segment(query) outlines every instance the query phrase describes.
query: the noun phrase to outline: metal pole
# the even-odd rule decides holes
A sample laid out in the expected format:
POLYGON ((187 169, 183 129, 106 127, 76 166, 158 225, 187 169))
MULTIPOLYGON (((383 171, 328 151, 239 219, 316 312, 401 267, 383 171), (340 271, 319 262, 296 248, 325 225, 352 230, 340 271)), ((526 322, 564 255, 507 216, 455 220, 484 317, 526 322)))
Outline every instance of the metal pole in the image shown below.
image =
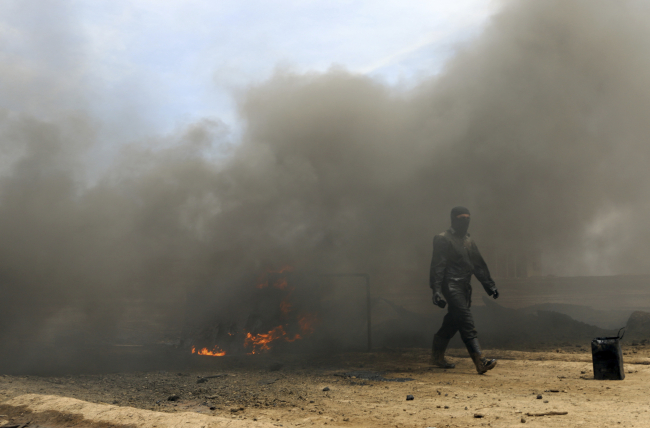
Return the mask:
POLYGON ((365 274, 366 283, 367 301, 367 347, 368 347, 367 351, 370 352, 372 351, 372 342, 371 311, 371 307, 370 284, 370 279, 368 274, 365 274))

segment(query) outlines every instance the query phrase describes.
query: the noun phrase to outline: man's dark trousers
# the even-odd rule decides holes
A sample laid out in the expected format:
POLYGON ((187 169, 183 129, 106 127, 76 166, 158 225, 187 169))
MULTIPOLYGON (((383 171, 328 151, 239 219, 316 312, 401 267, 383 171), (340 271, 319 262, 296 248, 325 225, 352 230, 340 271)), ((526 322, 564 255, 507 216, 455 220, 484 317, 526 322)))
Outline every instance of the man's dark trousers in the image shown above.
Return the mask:
POLYGON ((459 331, 463 342, 467 343, 469 340, 477 338, 477 332, 475 328, 473 318, 470 311, 472 287, 470 283, 449 283, 443 285, 441 291, 449 306, 441 327, 436 334, 439 337, 448 341, 459 331))

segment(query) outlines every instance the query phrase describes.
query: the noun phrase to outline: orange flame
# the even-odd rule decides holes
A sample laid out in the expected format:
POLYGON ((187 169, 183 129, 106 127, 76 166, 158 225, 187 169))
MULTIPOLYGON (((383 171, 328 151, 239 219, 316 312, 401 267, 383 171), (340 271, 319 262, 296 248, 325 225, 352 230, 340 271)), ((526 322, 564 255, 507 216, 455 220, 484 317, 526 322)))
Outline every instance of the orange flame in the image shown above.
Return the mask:
MULTIPOLYGON (((289 327, 288 319, 284 318, 285 324, 280 325, 265 333, 254 334, 245 331, 244 348, 253 348, 249 354, 257 354, 261 352, 271 350, 271 342, 279 340, 286 342, 293 342, 313 333, 315 325, 318 321, 317 314, 299 314, 291 319, 294 323, 297 320, 301 333, 297 333, 292 336, 285 331, 285 327, 289 327)), ((286 290, 284 299, 280 302, 280 311, 286 317, 293 309, 290 299, 294 289, 293 287, 289 288, 287 277, 277 277, 277 280, 271 285, 275 288, 282 290, 286 290)), ((277 271, 269 270, 258 278, 259 283, 256 288, 261 289, 269 286, 269 273, 280 274, 293 271, 292 266, 285 266, 277 271)), ((212 350, 204 348, 198 351, 198 355, 219 356, 223 356, 227 353, 215 345, 212 350)), ((228 336, 233 336, 237 333, 232 332, 228 332, 228 336)), ((195 348, 192 346, 192 354, 197 353, 195 348)))
MULTIPOLYGON (((211 351, 207 349, 209 348, 205 347, 198 351, 198 355, 215 356, 225 356, 226 352, 215 346, 212 351, 211 351)), ((197 353, 195 347, 192 347, 192 354, 197 353)))
POLYGON ((283 290, 287 288, 288 284, 288 282, 286 278, 279 278, 273 285, 273 287, 283 290))
POLYGON ((314 325, 317 321, 317 318, 315 314, 307 314, 297 319, 301 330, 305 334, 310 334, 314 332, 314 325))
MULTIPOLYGON (((268 273, 282 273, 289 272, 293 271, 293 267, 287 265, 276 271, 271 270, 261 275, 258 279, 259 283, 256 288, 260 289, 265 288, 269 286, 268 273)), ((287 287, 288 283, 286 278, 280 278, 271 286, 283 290, 287 287)))
POLYGON ((249 331, 247 334, 244 344, 245 347, 254 346, 250 354, 255 354, 262 350, 266 351, 270 350, 269 344, 273 341, 281 339, 287 342, 294 342, 294 341, 302 338, 298 333, 292 338, 287 336, 287 334, 282 325, 280 325, 271 330, 267 333, 261 333, 253 336, 249 331))
POLYGON ((292 304, 285 300, 283 300, 280 305, 280 311, 285 315, 287 315, 291 310, 292 304))

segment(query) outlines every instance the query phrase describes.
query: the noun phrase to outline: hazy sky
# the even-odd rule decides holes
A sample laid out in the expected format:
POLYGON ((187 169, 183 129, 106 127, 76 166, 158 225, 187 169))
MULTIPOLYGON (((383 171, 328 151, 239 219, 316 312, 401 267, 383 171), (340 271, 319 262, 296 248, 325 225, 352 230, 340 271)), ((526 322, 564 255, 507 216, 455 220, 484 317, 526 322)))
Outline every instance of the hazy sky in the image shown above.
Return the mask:
POLYGON ((0 5, 0 61, 11 64, 34 93, 33 98, 25 97, 25 87, 17 97, 0 100, 1 106, 36 114, 54 110, 45 106, 47 100, 65 109, 86 108, 99 118, 113 138, 127 139, 148 135, 153 131, 163 133, 201 117, 218 117, 236 131, 238 125, 232 95, 249 84, 266 80, 278 66, 300 72, 324 71, 334 66, 369 75, 394 85, 410 86, 423 77, 437 73, 457 46, 478 33, 496 7, 491 0, 423 1, 360 1, 158 0, 5 0, 0 5))

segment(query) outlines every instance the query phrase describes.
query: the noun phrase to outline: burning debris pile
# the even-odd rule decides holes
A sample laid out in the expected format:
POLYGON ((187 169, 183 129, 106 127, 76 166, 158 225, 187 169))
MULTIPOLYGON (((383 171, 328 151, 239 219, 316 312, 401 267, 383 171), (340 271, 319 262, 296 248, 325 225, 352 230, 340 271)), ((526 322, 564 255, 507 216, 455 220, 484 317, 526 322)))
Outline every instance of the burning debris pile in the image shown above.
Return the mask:
POLYGON ((239 305, 250 309, 247 314, 238 313, 232 318, 223 315, 224 308, 217 301, 209 310, 207 321, 201 321, 190 328, 184 343, 191 343, 191 354, 220 357, 233 354, 237 355, 244 354, 254 355, 270 351, 274 348, 303 339, 313 334, 319 321, 319 299, 314 293, 314 288, 297 286, 305 281, 294 274, 292 267, 284 267, 278 270, 266 272, 257 279, 257 286, 251 287, 246 296, 250 301, 239 305))

